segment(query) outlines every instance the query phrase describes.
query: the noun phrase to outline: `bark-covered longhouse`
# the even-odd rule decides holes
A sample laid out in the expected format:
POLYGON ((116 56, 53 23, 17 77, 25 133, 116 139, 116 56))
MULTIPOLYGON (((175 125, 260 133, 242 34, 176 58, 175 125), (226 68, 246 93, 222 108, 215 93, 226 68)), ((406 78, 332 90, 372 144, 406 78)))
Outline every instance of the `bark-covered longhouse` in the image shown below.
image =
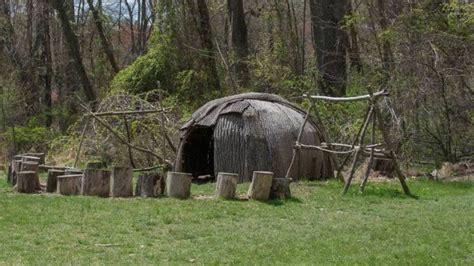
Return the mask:
MULTIPOLYGON (((218 172, 229 172, 239 174, 240 182, 250 181, 253 171, 273 171, 276 177, 284 177, 292 157, 292 150, 305 115, 303 110, 277 95, 258 93, 246 93, 217 99, 209 102, 197 110, 192 116, 181 128, 182 135, 174 170, 192 173, 194 177, 205 175, 216 176, 218 172)), ((333 175, 333 170, 328 155, 316 150, 301 150, 290 175, 293 178, 319 179, 333 175)), ((303 132, 302 143, 316 146, 325 141, 320 131, 321 125, 316 125, 313 121, 309 121, 303 132)))

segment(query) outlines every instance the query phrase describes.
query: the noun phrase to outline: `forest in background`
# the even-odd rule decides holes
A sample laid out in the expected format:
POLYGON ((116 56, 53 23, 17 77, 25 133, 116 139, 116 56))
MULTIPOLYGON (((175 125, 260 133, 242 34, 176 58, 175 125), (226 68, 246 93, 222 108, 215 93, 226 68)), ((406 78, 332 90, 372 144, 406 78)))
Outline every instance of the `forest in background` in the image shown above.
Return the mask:
MULTIPOLYGON (((173 145, 167 145, 159 138, 166 129, 169 143, 177 143, 177 128, 194 110, 207 101, 218 97, 249 91, 275 93, 303 106, 309 104, 300 97, 304 93, 337 96, 364 94, 369 90, 387 89, 392 97, 384 103, 385 119, 402 160, 406 162, 435 165, 445 161, 455 162, 472 159, 474 149, 473 104, 474 3, 460 0, 416 0, 408 1, 386 0, 262 0, 256 1, 226 0, 0 0, 0 147, 4 156, 29 151, 49 151, 54 160, 65 163, 72 162, 85 120, 83 106, 96 110, 134 110, 140 106, 162 107, 169 110, 164 118, 159 115, 126 119, 110 118, 106 122, 136 145, 149 148, 162 155, 162 159, 173 158, 173 145)), ((84 155, 85 159, 116 160, 112 156, 128 160, 135 156, 137 167, 157 164, 156 159, 117 145, 117 137, 94 123, 88 133, 84 155)), ((317 107, 332 139, 348 143, 363 120, 364 106, 355 103, 342 105, 322 104, 317 107)))

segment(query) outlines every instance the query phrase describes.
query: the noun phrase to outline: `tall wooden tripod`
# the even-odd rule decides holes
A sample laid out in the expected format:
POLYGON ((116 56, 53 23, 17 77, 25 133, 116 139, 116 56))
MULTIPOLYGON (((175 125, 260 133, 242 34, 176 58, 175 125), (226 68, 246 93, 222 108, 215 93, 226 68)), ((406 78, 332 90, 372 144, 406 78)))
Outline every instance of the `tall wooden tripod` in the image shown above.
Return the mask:
MULTIPOLYGON (((375 158, 385 158, 391 160, 395 170, 395 174, 399 180, 405 194, 412 196, 405 180, 406 178, 400 169, 396 155, 393 149, 393 144, 390 139, 382 117, 381 116, 378 99, 389 96, 386 91, 380 91, 378 92, 352 97, 335 97, 308 95, 302 95, 309 99, 311 103, 307 111, 304 122, 301 126, 296 142, 293 149, 293 156, 286 174, 286 178, 289 178, 290 173, 295 162, 295 159, 301 149, 315 149, 332 154, 346 154, 345 159, 337 169, 337 175, 339 176, 342 169, 352 156, 352 161, 349 174, 344 180, 343 194, 347 193, 354 175, 357 161, 362 153, 370 156, 369 163, 365 171, 364 177, 360 185, 360 191, 362 192, 366 184, 375 158), (313 109, 315 110, 317 122, 321 123, 316 106, 316 100, 322 100, 332 102, 341 102, 364 101, 368 101, 368 106, 365 118, 363 123, 354 139, 353 144, 333 143, 323 143, 319 146, 307 145, 301 143, 302 132, 309 119, 310 113, 313 109), (376 126, 381 131, 384 144, 379 144, 375 143, 375 134, 376 126), (370 122, 372 126, 371 136, 369 145, 364 145, 364 139, 370 122), (334 150, 333 147, 345 148, 347 150, 334 150), (382 145, 386 149, 381 149, 382 145)), ((329 139, 326 133, 322 132, 326 139, 329 139)), ((336 160, 332 160, 334 164, 336 160)))

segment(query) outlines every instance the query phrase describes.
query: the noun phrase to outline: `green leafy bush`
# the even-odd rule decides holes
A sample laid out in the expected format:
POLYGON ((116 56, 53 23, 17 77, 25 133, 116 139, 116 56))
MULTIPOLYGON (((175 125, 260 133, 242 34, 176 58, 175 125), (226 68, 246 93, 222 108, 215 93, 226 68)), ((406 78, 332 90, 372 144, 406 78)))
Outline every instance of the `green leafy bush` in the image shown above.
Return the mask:
POLYGON ((112 90, 116 90, 127 91, 133 93, 140 93, 150 91, 154 89, 161 88, 167 91, 173 91, 175 84, 175 78, 178 72, 176 53, 175 49, 171 46, 171 40, 168 36, 164 35, 154 42, 147 53, 139 57, 130 65, 117 74, 111 83, 112 90))

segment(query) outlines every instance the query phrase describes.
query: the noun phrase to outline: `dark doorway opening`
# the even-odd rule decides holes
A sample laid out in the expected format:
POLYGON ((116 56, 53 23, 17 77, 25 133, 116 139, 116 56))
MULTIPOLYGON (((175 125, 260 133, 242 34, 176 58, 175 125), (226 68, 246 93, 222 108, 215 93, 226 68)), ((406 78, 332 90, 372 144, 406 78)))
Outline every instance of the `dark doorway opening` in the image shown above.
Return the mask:
POLYGON ((194 181, 202 181, 202 182, 214 179, 214 155, 213 132, 213 127, 195 127, 190 132, 183 147, 183 168, 184 172, 192 173, 194 181))

